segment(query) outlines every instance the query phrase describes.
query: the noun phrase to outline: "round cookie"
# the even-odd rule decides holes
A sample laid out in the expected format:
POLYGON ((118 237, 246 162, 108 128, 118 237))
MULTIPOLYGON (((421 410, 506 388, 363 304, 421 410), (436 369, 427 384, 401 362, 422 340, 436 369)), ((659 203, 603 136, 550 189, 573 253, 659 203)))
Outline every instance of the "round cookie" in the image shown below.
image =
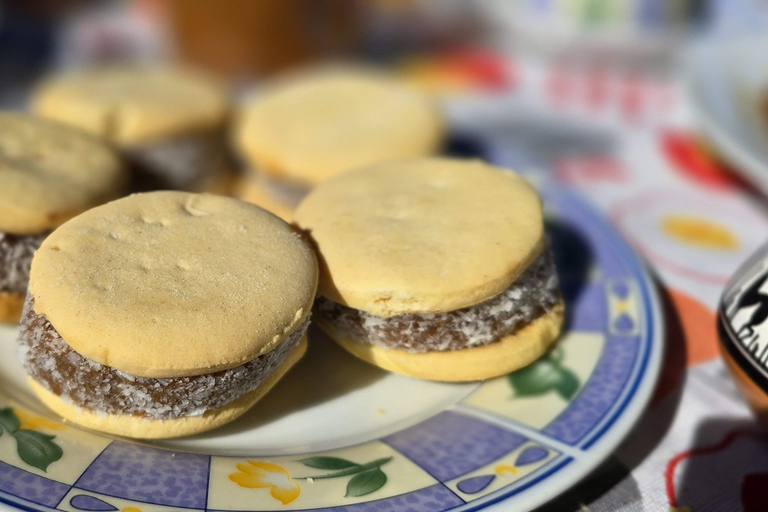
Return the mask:
POLYGON ((313 70, 291 76, 275 84, 243 109, 235 132, 236 144, 241 154, 258 172, 312 186, 340 173, 379 162, 430 155, 440 147, 444 133, 443 121, 437 106, 429 98, 398 79, 383 72, 364 68, 339 67, 313 70))
POLYGON ((381 164, 353 171, 323 183, 308 195, 295 212, 295 221, 313 240, 321 260, 319 294, 314 307, 314 320, 332 338, 353 355, 382 368, 416 378, 457 382, 494 378, 531 363, 548 349, 560 333, 564 310, 553 253, 544 240, 542 204, 535 190, 522 177, 479 161, 438 158, 429 158, 381 164))
POLYGON ((225 123, 228 111, 227 97, 221 86, 210 79, 190 70, 175 68, 126 66, 98 69, 52 77, 36 89, 32 102, 32 110, 40 115, 76 126, 105 138, 122 147, 182 134, 218 129, 225 123))
POLYGON ((144 439, 156 439, 186 436, 204 432, 228 423, 239 417, 260 400, 305 353, 307 345, 307 338, 305 334, 298 346, 291 351, 283 363, 277 368, 254 390, 219 408, 207 411, 202 416, 183 417, 164 420, 150 420, 130 415, 102 414, 86 410, 69 403, 46 389, 31 378, 27 378, 33 390, 44 404, 69 421, 86 428, 121 436, 144 439))
POLYGON ((306 334, 318 276, 316 257, 310 245, 295 229, 269 212, 250 204, 219 196, 173 192, 156 192, 131 196, 87 211, 62 225, 43 242, 33 259, 29 289, 19 325, 18 355, 41 401, 70 421, 95 430, 137 438, 160 438, 195 434, 234 420, 261 398, 306 351, 306 334))
POLYGON ((542 251, 544 240, 543 221, 540 199, 529 183, 511 172, 505 172, 484 162, 441 158, 428 158, 378 165, 345 174, 320 185, 301 204, 295 214, 295 222, 313 238, 321 257, 321 276, 318 293, 335 302, 385 318, 406 313, 432 313, 455 310, 484 301, 504 291, 542 251))
POLYGON ((254 205, 218 196, 172 192, 138 194, 93 209, 67 222, 48 237, 33 259, 30 280, 35 312, 47 318, 66 342, 80 355, 134 376, 160 378, 191 376, 234 367, 272 350, 298 326, 304 323, 312 306, 317 279, 317 267, 314 252, 285 222, 254 205))
POLYGON ((58 123, 17 113, 0 112, 0 211, 0 231, 15 234, 34 234, 53 229, 67 219, 118 195, 126 181, 125 171, 117 155, 102 142, 87 134, 58 123))

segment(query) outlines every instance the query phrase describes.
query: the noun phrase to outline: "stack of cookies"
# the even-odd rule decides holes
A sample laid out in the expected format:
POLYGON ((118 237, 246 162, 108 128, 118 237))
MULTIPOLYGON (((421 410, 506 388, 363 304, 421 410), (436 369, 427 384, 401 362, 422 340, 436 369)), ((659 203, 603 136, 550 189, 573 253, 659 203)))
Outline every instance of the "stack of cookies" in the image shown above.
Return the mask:
POLYGON ((170 189, 222 192, 227 176, 227 159, 226 128, 230 105, 223 88, 211 78, 186 69, 136 66, 107 68, 53 76, 39 86, 33 95, 32 110, 38 115, 77 127, 99 136, 113 144, 132 167, 132 191, 170 189))
POLYGON ((274 84, 243 110, 234 130, 237 150, 250 167, 239 191, 247 201, 196 192, 217 181, 223 160, 228 101, 218 85, 196 74, 178 69, 120 68, 54 77, 36 91, 33 109, 45 119, 0 112, 0 283, 0 319, 20 322, 18 351, 33 390, 49 408, 73 423, 102 432, 137 438, 190 436, 232 421, 253 406, 306 352, 310 319, 351 354, 375 366, 413 378, 440 381, 475 381, 501 376, 531 363, 546 352, 559 335, 564 313, 553 256, 546 242, 541 201, 529 182, 511 172, 479 161, 435 157, 445 134, 440 112, 430 100, 382 72, 356 68, 321 69, 296 75, 274 84), (131 175, 150 187, 177 190, 142 192, 119 199, 131 175))

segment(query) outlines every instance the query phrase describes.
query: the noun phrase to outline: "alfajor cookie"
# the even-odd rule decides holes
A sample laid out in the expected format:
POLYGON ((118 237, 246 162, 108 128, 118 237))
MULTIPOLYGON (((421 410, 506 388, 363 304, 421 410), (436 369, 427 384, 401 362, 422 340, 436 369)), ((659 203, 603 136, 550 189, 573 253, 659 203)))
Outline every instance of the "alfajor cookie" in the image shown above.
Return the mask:
POLYGON ((545 243, 541 200, 528 182, 515 174, 478 161, 437 158, 427 158, 378 165, 354 171, 325 182, 308 195, 296 211, 295 222, 312 237, 321 258, 321 271, 314 321, 349 352, 382 368, 415 377, 443 381, 469 381, 499 376, 526 365, 542 355, 558 335, 564 315, 553 256, 545 243))
POLYGON ((243 187, 243 198, 275 204, 282 210, 293 211, 301 199, 312 187, 342 172, 381 162, 432 155, 441 147, 444 133, 444 123, 437 105, 425 94, 414 89, 404 81, 383 71, 362 67, 319 67, 288 76, 266 88, 257 98, 244 107, 236 124, 235 139, 238 152, 251 168, 244 180, 252 182, 243 187))
POLYGON ((58 123, 17 113, 0 112, 0 212, 0 322, 16 322, 21 311, 29 277, 29 269, 33 254, 48 232, 71 217, 103 202, 117 197, 125 184, 126 176, 118 156, 105 144, 84 132, 58 123))
POLYGON ((161 188, 201 190, 212 180, 216 182, 220 174, 226 174, 227 147, 225 133, 229 107, 224 89, 211 78, 190 70, 178 68, 125 66, 97 69, 53 76, 38 86, 33 95, 32 108, 39 115, 70 124, 107 139, 120 149, 134 171, 134 189, 147 190, 161 188))
POLYGON ((29 291, 22 317, 18 344, 20 358, 40 399, 67 420, 92 429, 138 438, 158 438, 188 435, 207 430, 234 419, 254 404, 304 354, 309 317, 317 283, 317 262, 312 248, 296 230, 270 213, 251 204, 218 196, 177 192, 157 192, 134 195, 97 207, 65 223, 48 237, 33 258, 29 291))

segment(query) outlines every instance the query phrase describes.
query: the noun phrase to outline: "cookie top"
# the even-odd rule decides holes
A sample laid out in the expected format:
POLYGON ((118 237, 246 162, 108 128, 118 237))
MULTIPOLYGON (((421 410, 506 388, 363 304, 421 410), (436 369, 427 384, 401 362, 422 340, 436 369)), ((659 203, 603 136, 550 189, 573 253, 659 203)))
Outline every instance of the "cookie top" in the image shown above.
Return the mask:
POLYGON ((37 114, 76 126, 103 137, 121 146, 128 146, 167 137, 221 127, 226 119, 228 107, 225 91, 212 79, 192 71, 178 68, 140 67, 125 66, 99 69, 52 77, 38 87, 33 97, 32 108, 37 114))
POLYGON ((321 260, 320 294, 336 302, 382 317, 411 313, 432 313, 456 310, 484 301, 505 290, 539 254, 543 245, 543 217, 539 196, 525 179, 480 161, 442 158, 427 158, 378 165, 348 173, 321 184, 300 204, 294 216, 296 223, 310 235, 316 244, 321 260))
POLYGON ((134 195, 97 207, 65 223, 47 238, 33 258, 29 289, 35 300, 35 312, 46 316, 65 341, 79 354, 132 375, 157 378, 196 375, 237 366, 271 350, 301 324, 311 309, 317 282, 317 262, 312 248, 290 225, 255 205, 214 195, 173 192, 156 192, 134 195))
POLYGON ((245 158, 261 172, 310 185, 314 185, 342 172, 385 161, 426 156, 435 153, 443 137, 443 122, 437 107, 429 98, 398 79, 383 72, 349 67, 318 69, 290 77, 276 83, 255 101, 244 108, 235 133, 238 148, 245 158))
POLYGON ((62 124, 18 113, 0 112, 0 231, 17 234, 32 234, 47 231, 87 209, 117 196, 126 182, 126 174, 118 157, 107 145, 88 134, 62 124))

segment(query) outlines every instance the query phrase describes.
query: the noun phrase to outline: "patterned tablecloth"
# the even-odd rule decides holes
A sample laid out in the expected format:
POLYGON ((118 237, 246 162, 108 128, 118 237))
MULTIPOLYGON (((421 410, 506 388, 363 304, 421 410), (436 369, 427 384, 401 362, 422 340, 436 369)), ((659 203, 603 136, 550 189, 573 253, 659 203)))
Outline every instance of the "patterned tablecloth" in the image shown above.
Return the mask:
POLYGON ((649 409, 622 447, 589 478, 538 512, 571 511, 765 511, 768 505, 768 434, 755 421, 732 382, 718 353, 715 312, 723 287, 738 266, 768 238, 768 211, 765 200, 730 174, 697 137, 694 121, 678 80, 601 67, 545 64, 524 60, 501 63, 481 53, 469 52, 453 56, 453 65, 418 70, 421 80, 433 73, 451 70, 447 79, 458 87, 489 87, 492 94, 453 96, 445 101, 454 127, 492 142, 494 161, 578 190, 610 219, 648 262, 660 284, 666 317, 667 351, 659 385, 649 409), (472 69, 466 77, 460 70, 472 69))
POLYGON ((768 238, 768 214, 764 200, 728 172, 699 138, 679 81, 602 67, 549 65, 521 60, 507 67, 506 82, 492 72, 495 97, 456 98, 446 101, 455 127, 493 139, 500 152, 495 159, 520 171, 545 174, 547 178, 577 189, 607 216, 646 259, 660 284, 667 324, 667 354, 655 398, 639 425, 616 454, 587 480, 542 510, 639 511, 765 511, 768 494, 768 435, 759 427, 742 401, 721 360, 717 345, 715 310, 728 276, 768 238))

